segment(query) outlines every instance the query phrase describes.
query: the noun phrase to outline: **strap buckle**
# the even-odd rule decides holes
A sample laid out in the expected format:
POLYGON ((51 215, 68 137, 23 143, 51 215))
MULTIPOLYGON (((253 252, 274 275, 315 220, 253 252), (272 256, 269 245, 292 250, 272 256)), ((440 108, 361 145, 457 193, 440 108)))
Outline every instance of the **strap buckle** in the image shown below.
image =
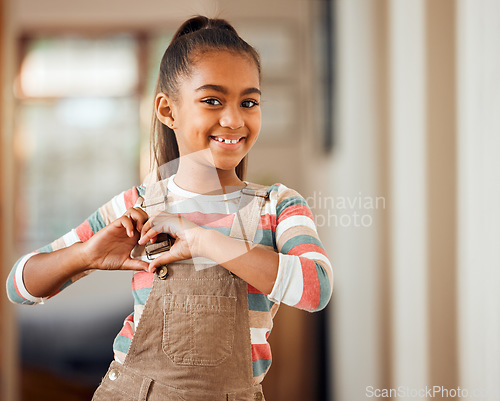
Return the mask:
POLYGON ((162 233, 157 236, 157 240, 153 243, 149 243, 145 245, 145 250, 148 260, 154 260, 153 256, 167 251, 171 248, 175 241, 175 239, 166 233, 162 233))

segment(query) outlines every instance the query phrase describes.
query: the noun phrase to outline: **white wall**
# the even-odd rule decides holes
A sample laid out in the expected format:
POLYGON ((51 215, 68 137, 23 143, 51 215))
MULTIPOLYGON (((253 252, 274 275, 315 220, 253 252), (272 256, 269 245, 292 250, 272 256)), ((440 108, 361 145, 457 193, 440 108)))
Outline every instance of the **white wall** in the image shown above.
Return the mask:
POLYGON ((392 325, 391 330, 393 338, 392 367, 392 384, 405 385, 417 388, 427 385, 428 344, 427 333, 428 329, 427 318, 427 256, 426 237, 427 227, 426 152, 426 119, 425 104, 426 92, 425 65, 425 17, 424 2, 420 0, 391 0, 389 11, 389 61, 390 96, 389 100, 390 116, 390 144, 391 164, 390 175, 391 197, 390 211, 391 217, 391 251, 392 289, 392 325))
POLYGON ((499 116, 500 104, 500 2, 493 0, 459 0, 457 37, 460 43, 457 60, 458 74, 458 147, 459 173, 458 198, 459 202, 458 227, 459 290, 458 294, 459 314, 460 379, 463 386, 471 391, 478 388, 483 398, 473 397, 482 400, 497 400, 500 393, 499 377, 500 373, 500 249, 499 245, 500 235, 500 120, 499 116))
MULTIPOLYGON (((334 375, 332 379, 335 400, 359 400, 364 398, 365 387, 369 385, 378 386, 382 378, 379 370, 380 318, 378 283, 379 266, 378 213, 384 212, 354 207, 346 209, 338 208, 330 211, 339 216, 348 215, 352 217, 351 224, 329 224, 329 236, 322 237, 324 242, 331 244, 331 257, 335 277, 333 297, 330 309, 332 321, 331 332, 333 345, 332 366, 334 375), (367 214, 373 218, 373 224, 368 227, 355 226, 354 213, 367 214)), ((352 200, 359 196, 372 198, 379 196, 378 155, 376 151, 380 137, 377 109, 377 63, 375 30, 375 2, 360 0, 339 0, 337 4, 337 36, 336 73, 335 148, 331 158, 326 164, 327 172, 324 177, 329 187, 322 193, 339 201, 343 198, 352 200)))
POLYGON ((420 0, 389 0, 385 1, 339 0, 337 4, 338 29, 337 78, 337 147, 330 159, 315 161, 315 166, 327 171, 322 176, 328 180, 330 193, 346 196, 360 189, 372 195, 382 190, 385 178, 390 188, 386 214, 378 216, 389 221, 390 304, 387 309, 380 302, 384 295, 376 280, 384 275, 384 268, 375 261, 384 249, 375 229, 361 231, 334 227, 323 238, 332 245, 335 280, 332 315, 334 390, 337 401, 364 399, 366 385, 421 389, 435 385, 468 390, 468 399, 498 400, 500 369, 500 299, 498 288, 500 281, 500 208, 500 163, 498 153, 500 146, 500 73, 500 3, 495 0, 461 0, 438 3, 420 0), (385 137, 380 130, 380 103, 387 105, 389 143, 376 146, 385 137), (377 52, 377 35, 382 23, 387 23, 386 37, 387 53, 377 52), (377 87, 377 68, 386 64, 387 80, 377 87), (386 178, 379 168, 384 154, 388 154, 390 167, 386 178), (441 96, 439 79, 453 77, 457 75, 441 96), (384 342, 383 334, 390 336, 389 353, 378 353, 384 342), (440 117, 431 106, 444 107, 447 114, 440 117), (439 238, 437 233, 450 231, 456 225, 450 238, 439 238), (453 208, 458 203, 458 212, 450 218, 446 213, 453 208), (381 327, 381 321, 391 321, 389 331, 381 327), (448 316, 452 325, 435 319, 448 316), (445 37, 453 26, 457 26, 451 38, 445 37), (383 374, 387 359, 390 358, 388 374, 383 374), (432 36, 440 34, 440 21, 443 25, 443 37, 432 36), (453 164, 456 140, 457 164, 453 164), (429 242, 432 237, 443 249, 429 242), (452 192, 455 179, 459 190, 452 192), (440 154, 443 144, 451 145, 440 154), (380 12, 387 17, 380 21, 380 12))

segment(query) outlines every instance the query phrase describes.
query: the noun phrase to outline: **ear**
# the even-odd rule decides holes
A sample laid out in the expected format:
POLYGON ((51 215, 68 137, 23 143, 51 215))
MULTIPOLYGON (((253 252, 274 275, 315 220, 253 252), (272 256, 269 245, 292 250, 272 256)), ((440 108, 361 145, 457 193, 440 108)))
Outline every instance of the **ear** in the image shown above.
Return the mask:
POLYGON ((165 93, 158 93, 155 99, 155 112, 157 117, 163 124, 172 129, 176 128, 175 124, 174 109, 173 103, 172 99, 168 97, 165 93))

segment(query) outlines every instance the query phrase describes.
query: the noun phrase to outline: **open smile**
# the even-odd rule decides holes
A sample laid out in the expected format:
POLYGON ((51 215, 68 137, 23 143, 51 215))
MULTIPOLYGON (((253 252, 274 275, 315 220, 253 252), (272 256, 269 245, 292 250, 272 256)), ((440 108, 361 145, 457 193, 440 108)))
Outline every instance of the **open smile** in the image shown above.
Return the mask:
POLYGON ((238 143, 245 139, 244 137, 236 138, 233 139, 220 137, 215 136, 211 136, 210 138, 215 141, 222 144, 226 144, 233 145, 238 143))

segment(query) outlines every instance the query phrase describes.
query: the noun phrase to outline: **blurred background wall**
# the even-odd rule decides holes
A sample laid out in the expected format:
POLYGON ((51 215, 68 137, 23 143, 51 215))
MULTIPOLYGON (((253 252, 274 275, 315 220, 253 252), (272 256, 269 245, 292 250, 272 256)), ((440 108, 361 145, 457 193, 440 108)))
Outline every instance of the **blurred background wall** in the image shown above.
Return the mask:
MULTIPOLYGON (((67 213, 67 227, 53 227, 64 232, 110 197, 106 191, 77 191, 70 179, 93 174, 92 167, 105 163, 112 152, 128 156, 109 177, 111 196, 141 178, 147 163, 147 141, 151 102, 151 80, 155 79, 158 55, 179 23, 193 14, 219 15, 230 20, 263 53, 263 132, 250 157, 249 180, 266 183, 281 182, 300 191, 313 209, 320 236, 335 269, 334 297, 325 311, 313 315, 283 307, 278 315, 272 335, 274 361, 265 383, 268 400, 320 400, 355 401, 383 395, 382 390, 400 390, 392 399, 425 399, 429 387, 435 398, 498 400, 500 368, 499 273, 500 187, 499 183, 500 107, 499 84, 500 2, 493 0, 365 0, 190 1, 96 2, 73 3, 56 0, 2 0, 2 57, 0 67, 2 75, 2 272, 5 277, 16 258, 47 238, 22 236, 24 226, 43 224, 45 211, 32 211, 35 196, 47 196, 37 185, 37 172, 49 173, 57 192, 57 212, 67 213), (24 81, 30 68, 57 68, 49 63, 64 49, 88 56, 81 63, 106 51, 106 60, 129 60, 121 74, 128 77, 128 86, 113 87, 111 80, 96 84, 93 90, 68 86, 59 93, 46 93, 35 83, 48 81, 48 76, 24 81), (77 211, 67 204, 76 200, 82 201, 77 211), (119 172, 132 166, 124 178, 119 172), (107 109, 115 118, 106 118, 107 109)), ((113 277, 113 302, 87 319, 84 312, 92 302, 100 306, 111 277, 103 276, 81 283, 44 305, 33 308, 13 308, 2 294, 1 400, 43 399, 41 394, 33 395, 33 376, 46 377, 69 399, 84 399, 100 372, 95 359, 81 360, 72 356, 75 332, 91 336, 99 319, 116 321, 117 329, 101 335, 113 337, 126 314, 129 276, 113 277), (60 361, 43 374, 32 355, 43 361, 60 361), (34 330, 40 342, 33 344, 34 330)), ((106 355, 110 346, 96 342, 88 348, 106 355)), ((85 72, 99 67, 98 62, 86 64, 85 72)), ((78 186, 92 185, 80 178, 78 186)))

